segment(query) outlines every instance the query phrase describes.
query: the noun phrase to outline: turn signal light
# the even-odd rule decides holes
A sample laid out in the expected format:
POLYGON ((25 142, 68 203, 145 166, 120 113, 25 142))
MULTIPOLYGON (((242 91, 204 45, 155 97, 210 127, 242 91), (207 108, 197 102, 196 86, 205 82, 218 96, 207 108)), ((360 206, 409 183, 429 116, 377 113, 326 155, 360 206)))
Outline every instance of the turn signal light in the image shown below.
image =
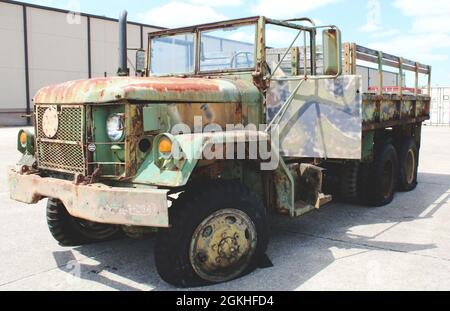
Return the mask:
POLYGON ((172 143, 169 139, 165 138, 164 138, 160 140, 158 147, 159 152, 164 154, 171 153, 172 151, 172 143))
POLYGON ((25 131, 21 132, 21 133, 19 137, 20 144, 25 148, 27 144, 28 136, 26 132, 25 131))

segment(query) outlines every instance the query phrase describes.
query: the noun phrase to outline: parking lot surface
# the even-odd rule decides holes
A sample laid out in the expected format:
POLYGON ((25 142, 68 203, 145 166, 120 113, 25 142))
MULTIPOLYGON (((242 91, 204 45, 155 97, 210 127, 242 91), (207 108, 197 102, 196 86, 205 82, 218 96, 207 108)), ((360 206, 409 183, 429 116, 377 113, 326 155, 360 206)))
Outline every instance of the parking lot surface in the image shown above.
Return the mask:
MULTIPOLYGON (((369 208, 337 203, 332 203, 301 218, 291 219, 281 216, 274 216, 271 221, 272 236, 267 255, 274 266, 260 269, 245 277, 225 284, 195 289, 200 290, 374 290, 450 290, 450 127, 424 127, 420 163, 419 186, 414 192, 397 194, 393 203, 388 206, 379 208, 369 208)), ((150 237, 143 240, 122 239, 99 244, 70 248, 59 247, 48 231, 45 216, 45 200, 34 206, 24 205, 10 200, 7 191, 6 177, 7 167, 15 164, 21 155, 16 151, 17 128, 2 128, 0 135, 0 290, 177 290, 159 278, 154 265, 153 256, 154 238, 150 237)))

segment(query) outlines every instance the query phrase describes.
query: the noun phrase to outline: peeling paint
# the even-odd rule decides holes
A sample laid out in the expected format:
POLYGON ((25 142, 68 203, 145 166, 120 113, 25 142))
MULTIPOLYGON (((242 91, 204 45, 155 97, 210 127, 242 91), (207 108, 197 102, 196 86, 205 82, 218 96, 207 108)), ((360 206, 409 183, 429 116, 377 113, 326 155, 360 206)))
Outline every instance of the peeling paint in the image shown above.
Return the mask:
POLYGON ((147 77, 143 78, 125 77, 112 77, 110 78, 101 78, 71 81, 45 87, 39 90, 34 98, 34 104, 74 104, 97 103, 104 103, 116 101, 119 99, 124 100, 136 101, 199 102, 240 102, 242 93, 250 93, 258 96, 259 93, 255 86, 249 85, 243 86, 243 84, 232 80, 222 79, 190 78, 168 77, 147 77))

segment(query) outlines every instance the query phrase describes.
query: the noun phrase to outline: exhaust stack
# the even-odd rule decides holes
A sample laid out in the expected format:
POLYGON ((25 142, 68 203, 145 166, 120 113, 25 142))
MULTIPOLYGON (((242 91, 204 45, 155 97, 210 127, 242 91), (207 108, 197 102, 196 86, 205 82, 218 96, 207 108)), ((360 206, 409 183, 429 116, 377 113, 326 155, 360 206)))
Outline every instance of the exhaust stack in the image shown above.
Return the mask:
POLYGON ((125 9, 120 15, 119 20, 119 64, 118 73, 117 71, 118 76, 129 76, 129 70, 127 66, 127 17, 128 13, 125 9))

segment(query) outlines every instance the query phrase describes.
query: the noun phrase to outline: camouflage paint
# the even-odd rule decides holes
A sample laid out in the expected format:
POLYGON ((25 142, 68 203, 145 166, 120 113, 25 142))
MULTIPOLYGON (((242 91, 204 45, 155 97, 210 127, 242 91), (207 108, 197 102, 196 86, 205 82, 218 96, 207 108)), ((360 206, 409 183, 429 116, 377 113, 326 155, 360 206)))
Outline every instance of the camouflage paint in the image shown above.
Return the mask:
POLYGON ((197 164, 202 158, 203 151, 212 145, 224 145, 228 142, 233 141, 243 141, 247 142, 254 141, 269 140, 269 135, 263 132, 245 131, 233 131, 231 132, 205 133, 178 135, 172 137, 179 145, 185 156, 182 160, 177 160, 171 159, 158 163, 160 159, 156 159, 157 152, 153 152, 144 160, 132 182, 139 184, 147 184, 170 187, 180 187, 186 185, 197 164))
POLYGON ((363 131, 368 131, 405 124, 420 123, 429 118, 430 108, 430 97, 422 95, 412 96, 414 95, 404 95, 400 96, 396 94, 388 94, 378 95, 371 93, 363 93, 363 131))
MULTIPOLYGON (((304 81, 290 106, 286 110, 279 123, 281 151, 282 156, 300 158, 345 159, 361 159, 362 123, 361 78, 357 76, 342 76, 336 79, 310 80, 304 81)), ((295 88, 299 81, 288 82, 290 94, 295 88)), ((281 108, 281 101, 277 109, 281 108)))

